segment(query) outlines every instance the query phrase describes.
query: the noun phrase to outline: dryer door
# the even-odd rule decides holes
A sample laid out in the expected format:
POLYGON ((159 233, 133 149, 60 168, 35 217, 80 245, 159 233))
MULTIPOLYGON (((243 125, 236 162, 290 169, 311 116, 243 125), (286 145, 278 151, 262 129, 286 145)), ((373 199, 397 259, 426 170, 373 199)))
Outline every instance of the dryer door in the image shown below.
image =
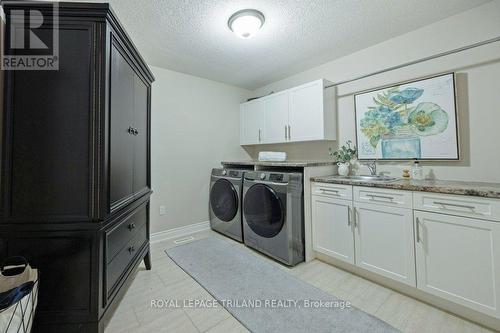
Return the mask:
POLYGON ((235 188, 231 182, 225 179, 218 179, 213 185, 210 192, 210 205, 213 212, 216 217, 222 221, 227 222, 231 222, 237 214, 238 210, 238 197, 237 192, 235 188))
POLYGON ((278 194, 269 186, 262 184, 255 184, 248 189, 245 195, 243 206, 243 211, 246 222, 252 231, 262 237, 271 238, 277 235, 281 230, 284 224, 285 218, 285 214, 282 202, 278 194))

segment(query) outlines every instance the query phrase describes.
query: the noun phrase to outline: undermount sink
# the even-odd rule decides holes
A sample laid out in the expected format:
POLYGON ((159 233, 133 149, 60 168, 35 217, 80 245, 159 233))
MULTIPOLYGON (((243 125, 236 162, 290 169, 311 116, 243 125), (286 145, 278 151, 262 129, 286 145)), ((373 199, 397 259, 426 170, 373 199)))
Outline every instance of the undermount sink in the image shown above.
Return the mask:
POLYGON ((351 179, 349 180, 361 181, 374 182, 372 181, 383 182, 388 182, 397 180, 397 178, 383 175, 353 175, 351 176, 339 176, 336 178, 351 179))

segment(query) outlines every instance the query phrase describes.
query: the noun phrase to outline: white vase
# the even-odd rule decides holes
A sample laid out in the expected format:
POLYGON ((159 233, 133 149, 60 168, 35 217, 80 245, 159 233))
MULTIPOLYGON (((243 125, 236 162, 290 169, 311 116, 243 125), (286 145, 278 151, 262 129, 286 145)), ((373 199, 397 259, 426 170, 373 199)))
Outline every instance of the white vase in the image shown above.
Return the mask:
POLYGON ((348 176, 350 171, 350 164, 349 162, 341 163, 339 162, 337 163, 338 167, 338 174, 341 176, 348 176))

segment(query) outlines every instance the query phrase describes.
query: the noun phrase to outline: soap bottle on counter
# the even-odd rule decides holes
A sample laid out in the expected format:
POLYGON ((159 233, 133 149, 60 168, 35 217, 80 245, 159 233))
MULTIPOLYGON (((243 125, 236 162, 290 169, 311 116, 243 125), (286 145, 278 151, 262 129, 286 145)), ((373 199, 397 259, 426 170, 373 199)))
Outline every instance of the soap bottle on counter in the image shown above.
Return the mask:
POLYGON ((413 165, 411 169, 411 178, 415 180, 422 180, 424 179, 424 175, 423 168, 422 168, 417 160, 415 160, 413 165))

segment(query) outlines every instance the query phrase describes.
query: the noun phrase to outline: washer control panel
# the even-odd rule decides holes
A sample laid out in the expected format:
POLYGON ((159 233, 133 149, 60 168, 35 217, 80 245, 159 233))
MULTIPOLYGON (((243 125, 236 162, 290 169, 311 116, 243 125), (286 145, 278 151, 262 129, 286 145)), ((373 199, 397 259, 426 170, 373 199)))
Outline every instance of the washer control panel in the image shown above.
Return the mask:
POLYGON ((271 173, 269 176, 269 180, 273 182, 282 182, 284 178, 284 175, 282 174, 275 174, 271 173))
POLYGON ((269 182, 281 184, 288 184, 291 179, 291 175, 297 175, 297 173, 278 172, 266 171, 246 171, 244 174, 244 179, 256 181, 269 182))

